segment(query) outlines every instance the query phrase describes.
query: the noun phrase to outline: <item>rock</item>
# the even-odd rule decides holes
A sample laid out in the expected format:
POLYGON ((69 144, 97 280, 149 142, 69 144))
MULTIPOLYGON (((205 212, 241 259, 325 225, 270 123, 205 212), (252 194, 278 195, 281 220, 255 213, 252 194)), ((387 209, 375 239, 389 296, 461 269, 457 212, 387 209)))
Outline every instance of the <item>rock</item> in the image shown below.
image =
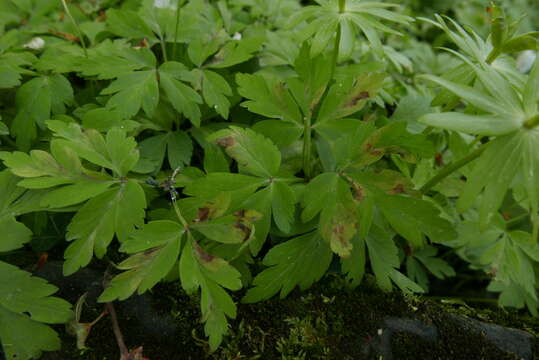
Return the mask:
MULTIPOLYGON (((503 359, 533 360, 534 356, 535 337, 524 331, 505 327, 469 318, 465 316, 448 313, 441 316, 447 319, 440 325, 428 324, 418 319, 388 317, 384 319, 376 334, 366 341, 363 350, 363 355, 389 360, 402 358, 396 354, 410 353, 409 342, 394 341, 396 337, 407 338, 414 338, 413 342, 425 344, 423 348, 425 354, 432 350, 432 354, 439 354, 439 349, 448 348, 448 359, 455 353, 456 349, 450 347, 459 346, 459 339, 455 339, 454 332, 458 332, 462 338, 477 338, 493 346, 504 355, 503 359)), ((469 349, 468 356, 478 356, 478 351, 483 351, 479 349, 469 349)), ((418 359, 426 358, 425 355, 416 354, 418 359)), ((459 349, 462 354, 466 354, 466 349, 459 349)), ((489 360, 495 357, 488 357, 489 360)), ((465 345, 461 341, 460 345, 465 345)))

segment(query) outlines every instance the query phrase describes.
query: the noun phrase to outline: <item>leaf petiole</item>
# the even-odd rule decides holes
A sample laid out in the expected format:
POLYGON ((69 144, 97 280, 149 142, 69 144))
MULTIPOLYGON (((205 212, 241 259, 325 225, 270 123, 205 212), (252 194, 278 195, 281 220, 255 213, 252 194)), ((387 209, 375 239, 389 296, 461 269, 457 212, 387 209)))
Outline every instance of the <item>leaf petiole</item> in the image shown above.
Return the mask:
POLYGON ((485 151, 489 144, 489 142, 476 149, 464 157, 459 160, 452 163, 448 165, 442 169, 433 177, 418 190, 423 194, 424 194, 452 173, 476 159, 485 151))

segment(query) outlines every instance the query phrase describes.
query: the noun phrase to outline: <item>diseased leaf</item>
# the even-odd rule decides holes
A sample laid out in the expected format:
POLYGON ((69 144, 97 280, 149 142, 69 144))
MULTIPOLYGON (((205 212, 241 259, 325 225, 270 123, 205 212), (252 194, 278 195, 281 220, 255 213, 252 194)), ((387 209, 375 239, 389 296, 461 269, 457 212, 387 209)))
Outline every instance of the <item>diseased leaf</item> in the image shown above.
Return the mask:
POLYGON ((213 351, 218 347, 227 331, 227 317, 232 318, 236 318, 236 307, 232 299, 223 288, 224 287, 235 289, 241 288, 241 274, 222 259, 208 253, 203 249, 194 241, 189 241, 186 245, 182 253, 179 266, 182 286, 189 294, 201 289, 201 298, 202 320, 205 324, 204 328, 206 335, 210 337, 210 347, 213 351))
POLYGON ((207 140, 215 143, 224 148, 228 155, 238 162, 238 166, 243 170, 256 176, 269 178, 278 174, 281 161, 281 154, 275 145, 269 140, 251 130, 232 126, 230 128, 219 131, 211 135, 207 140))

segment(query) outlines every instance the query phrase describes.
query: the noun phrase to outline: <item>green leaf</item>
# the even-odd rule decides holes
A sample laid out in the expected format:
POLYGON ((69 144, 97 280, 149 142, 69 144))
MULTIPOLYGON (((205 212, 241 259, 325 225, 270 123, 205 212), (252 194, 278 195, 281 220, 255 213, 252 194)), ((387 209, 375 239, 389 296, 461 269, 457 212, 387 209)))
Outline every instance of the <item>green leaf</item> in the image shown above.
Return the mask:
POLYGON ((180 224, 166 220, 153 221, 145 225, 139 230, 133 232, 129 240, 123 243, 120 250, 129 253, 137 253, 119 264, 118 268, 126 271, 114 277, 111 282, 99 298, 99 302, 108 302, 116 299, 123 300, 130 297, 136 290, 139 295, 150 289, 167 275, 178 260, 184 230, 180 224))
POLYGON ((44 127, 45 121, 51 117, 51 112, 56 113, 63 113, 66 105, 72 102, 73 98, 73 91, 69 82, 66 78, 60 75, 47 76, 37 77, 23 84, 17 91, 15 102, 16 104, 17 114, 11 125, 11 133, 17 138, 17 144, 20 149, 29 150, 32 141, 36 139, 37 135, 37 126, 44 127))
POLYGON ((115 94, 107 101, 107 108, 121 113, 124 117, 129 118, 134 117, 142 107, 147 116, 152 117, 159 101, 159 88, 155 70, 145 70, 143 71, 137 71, 121 75, 106 88, 102 90, 101 95, 108 95, 115 94))
POLYGON ((400 266, 398 255, 398 250, 389 234, 378 226, 372 226, 369 234, 366 239, 366 243, 368 251, 371 267, 376 277, 376 281, 380 288, 385 291, 391 291, 392 289, 390 274, 393 269, 400 266))
POLYGON ((180 113, 186 116, 194 126, 200 126, 201 116, 200 110, 197 104, 202 104, 202 99, 199 94, 190 87, 184 84, 182 81, 187 81, 189 77, 186 77, 186 69, 182 64, 175 62, 166 62, 159 68, 160 85, 166 94, 174 108, 180 113))
POLYGON ((304 290, 311 286, 314 282, 319 280, 324 274, 330 265, 332 258, 332 252, 326 241, 322 239, 318 232, 315 231, 310 233, 294 238, 273 247, 265 257, 263 263, 269 267, 256 276, 253 282, 253 288, 249 289, 242 302, 248 303, 252 303, 268 299, 280 291, 280 297, 283 298, 287 295, 297 286, 304 290))
POLYGON ((455 112, 445 112, 443 113, 434 113, 425 115, 420 118, 420 122, 435 127, 472 134, 492 136, 506 134, 517 130, 520 126, 519 122, 514 118, 508 117, 500 117, 488 115, 481 116, 471 115, 455 112))
POLYGON ((44 195, 41 201, 41 205, 44 207, 57 208, 65 207, 71 205, 77 204, 92 198, 106 191, 109 187, 113 185, 112 181, 97 182, 86 180, 88 181, 83 181, 73 184, 60 187, 60 188, 51 190, 44 195))
POLYGON ((148 25, 136 12, 125 9, 119 10, 113 9, 109 9, 106 14, 108 28, 113 33, 122 37, 134 39, 141 39, 146 38, 153 39, 154 35, 151 29, 148 25))
POLYGON ((484 192, 480 202, 480 216, 482 226, 486 226, 501 204, 504 196, 510 185, 522 162, 522 155, 526 153, 526 137, 518 132, 517 133, 501 136, 492 141, 477 161, 457 202, 458 209, 462 212, 469 208, 476 200, 479 194, 483 189, 484 192))
POLYGON ((138 160, 139 154, 136 148, 136 143, 133 137, 127 137, 125 131, 119 128, 112 128, 104 137, 97 131, 93 129, 88 129, 83 131, 79 125, 74 123, 66 123, 56 120, 49 120, 47 123, 48 127, 54 132, 56 136, 67 140, 67 142, 60 140, 57 145, 67 148, 73 151, 79 156, 95 164, 115 171, 118 176, 124 176, 134 167, 138 160))
POLYGON ((128 235, 135 230, 135 226, 141 226, 144 220, 146 203, 144 192, 139 184, 133 181, 129 181, 109 190, 88 201, 75 215, 68 227, 66 239, 73 242, 69 245, 65 252, 64 274, 69 275, 75 272, 81 267, 86 266, 91 260, 94 253, 99 258, 103 257, 115 233, 121 242, 125 241, 128 235))
POLYGON ((340 259, 341 263, 342 272, 346 274, 346 279, 348 280, 351 287, 355 287, 359 285, 363 278, 365 271, 366 260, 365 245, 365 241, 358 236, 354 236, 351 241, 352 245, 352 249, 349 257, 340 259))
POLYGON ((272 211, 273 217, 278 228, 285 233, 288 233, 291 229, 292 224, 295 219, 295 211, 296 197, 294 192, 290 186, 283 182, 274 182, 270 185, 272 193, 272 211))
POLYGON ((32 231, 23 224, 17 221, 12 217, 7 217, 0 219, 0 230, 2 233, 2 239, 0 242, 0 253, 9 251, 17 249, 22 247, 23 245, 31 240, 32 231))
POLYGON ((241 288, 241 274, 222 259, 208 253, 203 249, 194 241, 189 241, 186 245, 182 253, 179 266, 182 286, 189 294, 201 288, 201 299, 202 321, 205 322, 205 333, 209 336, 210 347, 213 351, 218 347, 228 330, 227 323, 227 317, 232 318, 236 318, 236 307, 232 299, 222 287, 237 289, 241 288))
POLYGON ((260 49, 264 41, 264 37, 252 37, 239 40, 233 40, 226 43, 214 56, 206 65, 210 68, 224 68, 233 66, 244 62, 252 58, 256 52, 260 49))
POLYGON ((284 82, 273 78, 266 78, 259 75, 244 74, 238 73, 236 79, 239 94, 250 100, 241 103, 241 105, 250 111, 270 118, 302 124, 303 122, 301 113, 294 99, 287 89, 284 82))
POLYGON ((10 359, 28 359, 39 357, 43 350, 56 350, 60 348, 60 341, 56 332, 42 323, 54 324, 65 323, 73 317, 70 304, 64 300, 50 296, 57 291, 57 288, 49 284, 45 280, 38 277, 32 277, 30 273, 21 270, 0 260, 0 337, 6 357, 10 359), (20 335, 22 334, 31 334, 31 337, 20 335))
POLYGON ((217 144, 224 148, 228 155, 237 161, 240 169, 257 176, 270 178, 277 175, 280 167, 281 159, 281 154, 275 145, 269 140, 249 129, 244 129, 230 125, 229 129, 223 129, 211 135, 207 140, 217 144))
POLYGON ((422 234, 426 234, 432 242, 444 242, 452 240, 456 235, 453 224, 439 216, 440 212, 434 204, 425 200, 399 195, 387 195, 380 192, 375 192, 376 204, 394 229, 415 247, 422 247, 424 244, 422 234))
POLYGON ((228 119, 228 117, 230 106, 230 102, 227 97, 232 96, 232 90, 226 80, 220 75, 215 72, 207 70, 198 71, 201 78, 202 94, 206 103, 225 119, 228 119))

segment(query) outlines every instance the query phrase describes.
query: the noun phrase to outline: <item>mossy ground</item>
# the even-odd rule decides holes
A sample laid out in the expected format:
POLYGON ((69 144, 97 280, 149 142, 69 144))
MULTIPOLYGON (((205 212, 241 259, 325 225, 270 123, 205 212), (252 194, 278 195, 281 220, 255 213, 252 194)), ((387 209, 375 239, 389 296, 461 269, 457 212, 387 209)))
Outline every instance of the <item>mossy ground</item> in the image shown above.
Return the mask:
MULTIPOLYGON (((482 335, 471 336, 462 332, 448 315, 455 312, 485 321, 492 321, 500 325, 524 329, 535 334, 539 333, 539 323, 536 319, 526 318, 498 309, 475 310, 467 307, 456 307, 452 305, 442 305, 416 297, 406 297, 397 292, 388 294, 380 292, 368 281, 354 291, 347 291, 342 281, 334 275, 329 275, 306 292, 295 291, 284 300, 274 299, 256 304, 238 304, 238 318, 231 321, 230 335, 216 352, 210 354, 199 319, 198 299, 186 295, 176 283, 167 283, 156 286, 152 292, 153 306, 162 315, 171 315, 177 327, 173 333, 157 326, 153 329, 141 324, 140 313, 124 307, 131 306, 148 306, 143 304, 117 303, 119 320, 127 345, 131 348, 144 345, 144 355, 152 360, 209 359, 229 360, 252 359, 376 359, 369 342, 376 341, 377 333, 383 318, 389 316, 394 317, 417 318, 437 326, 442 336, 438 343, 429 343, 416 336, 400 333, 392 337, 394 348, 401 349, 394 353, 394 358, 402 360, 411 359, 516 359, 497 350, 482 335)), ((50 360, 60 359, 111 360, 120 358, 109 318, 105 318, 94 327, 87 343, 88 349, 83 352, 75 349, 75 339, 63 334, 63 349, 58 352, 44 354, 43 359, 50 360)), ((89 307, 84 312, 85 320, 90 321, 99 314, 101 309, 89 307)), ((60 334, 66 333, 59 327, 60 334)))

